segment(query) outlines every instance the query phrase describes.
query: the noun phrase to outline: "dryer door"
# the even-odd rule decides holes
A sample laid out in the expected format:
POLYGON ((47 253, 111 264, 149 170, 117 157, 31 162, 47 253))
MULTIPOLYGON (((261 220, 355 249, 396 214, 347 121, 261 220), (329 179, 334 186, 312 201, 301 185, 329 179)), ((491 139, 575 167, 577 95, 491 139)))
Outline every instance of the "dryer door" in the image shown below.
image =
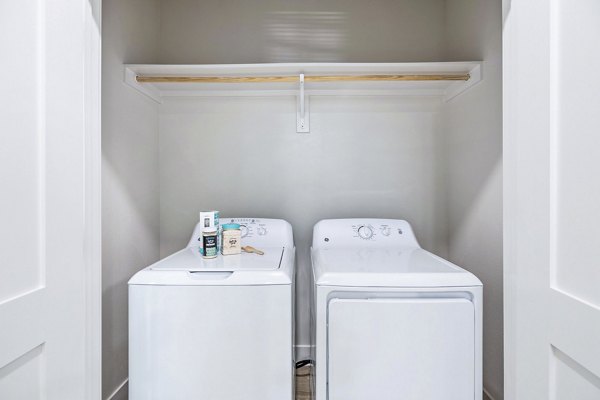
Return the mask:
POLYGON ((410 400, 474 400, 475 366, 475 315, 473 303, 467 299, 455 298, 408 298, 380 299, 331 299, 328 308, 328 391, 330 400, 376 399, 381 400, 395 399, 410 400))

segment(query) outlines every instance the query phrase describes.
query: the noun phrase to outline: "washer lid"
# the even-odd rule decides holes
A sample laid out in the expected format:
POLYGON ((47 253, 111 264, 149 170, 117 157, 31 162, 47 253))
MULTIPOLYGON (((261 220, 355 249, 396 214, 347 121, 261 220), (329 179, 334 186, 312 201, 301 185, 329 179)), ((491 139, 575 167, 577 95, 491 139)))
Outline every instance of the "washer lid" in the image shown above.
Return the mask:
POLYGON ((293 283, 295 249, 282 247, 263 247, 264 255, 245 253, 238 255, 219 256, 214 259, 203 259, 199 252, 198 247, 188 247, 136 273, 129 281, 129 285, 175 286, 212 286, 289 285, 293 283))
POLYGON ((333 286, 383 287, 447 287, 482 286, 481 282, 471 273, 425 250, 415 247, 371 248, 341 248, 312 249, 313 272, 316 285, 333 286))
POLYGON ((199 251, 199 247, 188 247, 169 256, 146 268, 152 271, 178 271, 201 272, 223 272, 246 271, 270 271, 279 269, 281 264, 284 248, 278 247, 261 248, 265 255, 260 255, 253 253, 242 253, 238 255, 231 255, 223 256, 219 254, 217 258, 209 259, 203 258, 199 251))

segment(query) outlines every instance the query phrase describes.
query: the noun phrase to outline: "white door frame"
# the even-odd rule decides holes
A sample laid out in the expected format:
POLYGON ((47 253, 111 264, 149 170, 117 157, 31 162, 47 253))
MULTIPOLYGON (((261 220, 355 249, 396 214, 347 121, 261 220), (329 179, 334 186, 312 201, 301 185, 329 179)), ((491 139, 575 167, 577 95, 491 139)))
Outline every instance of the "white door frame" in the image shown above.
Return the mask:
POLYGON ((87 313, 86 330, 87 334, 86 343, 86 398, 92 400, 101 400, 102 390, 102 297, 101 198, 101 105, 102 25, 101 20, 102 0, 86 0, 85 20, 85 45, 86 49, 85 68, 85 93, 86 177, 86 221, 87 225, 85 233, 86 272, 86 291, 88 295, 86 307, 87 313))
POLYGON ((600 31, 600 4, 595 0, 504 0, 503 26, 504 126, 504 268, 505 398, 509 400, 528 400, 597 399, 600 394, 600 302, 597 289, 600 279, 597 264, 600 253, 598 249, 600 184, 598 178, 600 148, 598 142, 600 95, 598 91, 600 58, 596 50, 600 31))
POLYGON ((7 0, 0 7, 0 46, 4 57, 0 63, 5 91, 0 110, 0 174, 3 185, 0 198, 2 222, 0 235, 0 397, 8 399, 68 399, 101 400, 101 139, 101 0, 7 0))

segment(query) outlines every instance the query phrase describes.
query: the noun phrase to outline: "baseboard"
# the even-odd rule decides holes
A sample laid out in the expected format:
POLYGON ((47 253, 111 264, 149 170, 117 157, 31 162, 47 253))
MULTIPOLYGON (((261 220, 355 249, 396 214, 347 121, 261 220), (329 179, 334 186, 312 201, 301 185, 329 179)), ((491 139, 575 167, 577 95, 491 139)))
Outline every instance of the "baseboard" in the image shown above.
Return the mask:
POLYGON ((108 400, 127 400, 128 398, 128 378, 127 378, 105 399, 108 400))
MULTIPOLYGON (((127 400, 128 396, 128 377, 113 391, 114 392, 105 399, 107 400, 127 400)), ((314 346, 308 345, 294 345, 295 351, 298 360, 299 359, 309 358, 307 357, 300 358, 299 355, 305 353, 310 357, 311 351, 314 346)), ((484 387, 483 391, 484 395, 484 400, 496 400, 484 387)))
POLYGON ((296 361, 311 358, 312 354, 314 354, 314 346, 310 345, 304 345, 300 344, 302 345, 294 345, 294 352, 296 359, 296 361))
POLYGON ((483 391, 484 397, 483 395, 484 400, 495 400, 495 398, 484 388, 483 387, 483 391))

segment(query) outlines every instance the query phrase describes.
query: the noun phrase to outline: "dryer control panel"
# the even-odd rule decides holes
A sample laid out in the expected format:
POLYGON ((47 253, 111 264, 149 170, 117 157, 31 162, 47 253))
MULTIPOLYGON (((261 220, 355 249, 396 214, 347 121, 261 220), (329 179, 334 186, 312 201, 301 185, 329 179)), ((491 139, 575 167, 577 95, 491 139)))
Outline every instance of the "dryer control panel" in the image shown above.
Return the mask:
POLYGON ((420 247, 409 223, 403 220, 387 219, 382 219, 361 218, 357 219, 341 219, 323 220, 317 223, 313 230, 313 239, 312 248, 337 247, 394 247, 399 246, 420 247))

